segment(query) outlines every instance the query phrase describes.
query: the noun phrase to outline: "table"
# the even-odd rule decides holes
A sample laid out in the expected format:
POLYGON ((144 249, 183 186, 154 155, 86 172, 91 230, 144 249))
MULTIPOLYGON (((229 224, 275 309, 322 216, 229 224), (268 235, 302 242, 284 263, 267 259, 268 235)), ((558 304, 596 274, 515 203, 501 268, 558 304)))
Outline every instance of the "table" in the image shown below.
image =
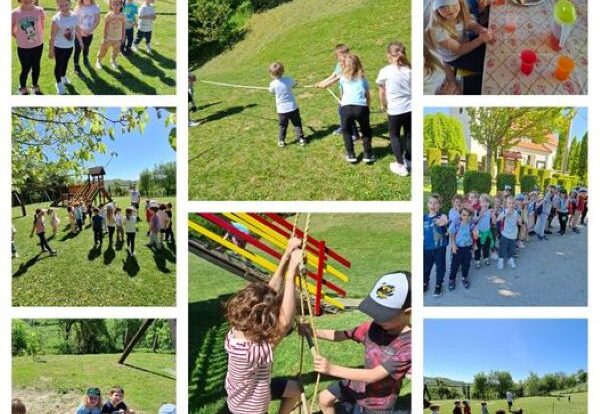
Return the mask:
POLYGON ((520 6, 513 4, 511 0, 490 0, 490 9, 489 28, 494 31, 495 39, 487 45, 483 76, 482 95, 586 95, 588 90, 588 60, 587 49, 588 17, 587 0, 572 0, 577 10, 577 21, 563 49, 558 52, 552 49, 550 39, 554 0, 548 0, 536 6, 520 6), (576 66, 568 80, 562 82, 554 77, 557 57, 565 53, 576 61, 576 66), (524 49, 532 49, 537 53, 538 59, 534 71, 529 75, 522 74, 520 70, 520 52, 524 49), (516 32, 510 33, 504 29, 508 12, 516 13, 518 19, 516 32))

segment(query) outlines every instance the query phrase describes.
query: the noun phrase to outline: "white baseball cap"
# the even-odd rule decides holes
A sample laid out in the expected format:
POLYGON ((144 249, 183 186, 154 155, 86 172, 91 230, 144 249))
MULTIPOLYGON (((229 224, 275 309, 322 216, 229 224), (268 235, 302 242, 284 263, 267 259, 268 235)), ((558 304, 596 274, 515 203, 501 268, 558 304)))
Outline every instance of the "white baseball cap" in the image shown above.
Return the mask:
POLYGON ((359 305, 359 310, 373 318, 375 322, 386 322, 399 314, 401 310, 411 306, 411 276, 410 272, 404 271, 398 271, 386 274, 380 277, 375 284, 371 292, 359 305))

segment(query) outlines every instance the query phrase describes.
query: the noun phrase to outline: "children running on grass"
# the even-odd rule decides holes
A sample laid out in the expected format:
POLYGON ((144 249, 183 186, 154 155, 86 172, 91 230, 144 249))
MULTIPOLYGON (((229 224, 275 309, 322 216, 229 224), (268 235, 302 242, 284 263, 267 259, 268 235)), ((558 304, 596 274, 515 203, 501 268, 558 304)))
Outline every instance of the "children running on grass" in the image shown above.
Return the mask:
POLYGON ((360 303, 359 309, 373 319, 351 329, 341 331, 321 329, 315 331, 316 336, 321 339, 337 342, 351 339, 363 345, 365 349, 365 368, 352 368, 332 363, 323 356, 314 356, 314 371, 341 379, 319 393, 319 403, 323 414, 370 412, 394 412, 403 379, 411 374, 411 278, 409 272, 397 272, 384 275, 376 282, 369 296, 360 303), (337 406, 343 411, 336 411, 337 406))
POLYGON ((31 94, 42 95, 39 85, 39 80, 41 69, 41 60, 43 53, 44 34, 45 22, 45 12, 43 8, 36 5, 36 0, 19 0, 20 5, 12 11, 12 35, 16 40, 18 58, 21 66, 21 70, 19 76, 19 87, 18 91, 20 95, 29 95, 30 91, 27 86, 27 80, 31 71, 32 83, 31 94))
POLYGON ((228 354, 228 366, 225 387, 227 394, 226 400, 229 411, 233 414, 268 413, 271 400, 281 400, 279 414, 289 414, 296 406, 300 396, 300 387, 296 381, 284 379, 271 380, 271 370, 273 363, 274 349, 291 329, 296 312, 295 277, 303 258, 300 239, 291 238, 275 272, 268 284, 251 283, 229 299, 226 306, 226 316, 231 328, 227 334, 225 342, 225 348, 228 354))
POLYGON ((424 217, 424 292, 428 290, 430 277, 434 264, 436 269, 436 283, 434 293, 436 297, 441 295, 446 269, 448 237, 450 237, 451 261, 448 290, 454 290, 456 286, 455 280, 459 267, 462 267, 463 284, 466 290, 470 287, 469 273, 471 260, 475 259, 475 266, 478 270, 484 265, 489 266, 492 260, 497 260, 497 268, 502 271, 507 264, 513 270, 517 268, 516 259, 519 255, 519 251, 527 246, 530 234, 537 234, 537 240, 542 242, 549 240, 548 235, 552 233, 551 210, 555 209, 556 213, 554 217, 559 225, 559 235, 564 236, 568 230, 569 223, 574 223, 571 232, 579 233, 578 226, 586 223, 580 223, 581 212, 587 209, 587 189, 583 187, 576 187, 569 198, 564 188, 548 185, 545 192, 534 191, 511 196, 512 189, 508 189, 502 194, 497 194, 494 198, 494 205, 490 207, 491 197, 487 194, 469 193, 466 201, 459 194, 452 196, 452 207, 447 216, 440 212, 441 199, 439 195, 433 193, 428 202, 428 213, 424 217))
POLYGON ((277 111, 279 122, 279 127, 278 146, 283 148, 286 144, 285 140, 286 138, 287 128, 290 121, 294 127, 296 138, 300 145, 305 145, 307 141, 304 136, 300 114, 292 89, 296 84, 295 80, 289 77, 283 76, 284 72, 284 65, 278 62, 273 62, 269 67, 269 74, 273 80, 269 86, 269 92, 275 94, 277 111))

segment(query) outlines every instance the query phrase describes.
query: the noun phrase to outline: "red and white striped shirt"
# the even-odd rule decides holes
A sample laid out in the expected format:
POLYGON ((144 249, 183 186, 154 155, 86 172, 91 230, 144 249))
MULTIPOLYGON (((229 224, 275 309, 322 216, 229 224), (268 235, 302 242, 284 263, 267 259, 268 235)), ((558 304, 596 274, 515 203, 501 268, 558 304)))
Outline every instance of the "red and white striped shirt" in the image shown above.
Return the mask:
POLYGON ((267 413, 271 399, 270 388, 271 370, 273 361, 272 346, 266 341, 259 343, 247 340, 242 340, 234 338, 234 331, 230 329, 225 340, 225 349, 228 354, 228 369, 225 384, 227 395, 227 405, 232 414, 254 414, 267 413))

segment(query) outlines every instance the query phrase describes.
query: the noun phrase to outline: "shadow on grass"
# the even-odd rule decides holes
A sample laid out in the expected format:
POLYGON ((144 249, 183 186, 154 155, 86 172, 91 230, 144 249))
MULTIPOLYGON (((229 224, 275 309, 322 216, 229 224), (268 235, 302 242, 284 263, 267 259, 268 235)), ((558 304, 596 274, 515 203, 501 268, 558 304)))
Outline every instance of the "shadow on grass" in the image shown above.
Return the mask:
POLYGON ((109 244, 108 248, 104 251, 103 258, 104 265, 108 265, 113 261, 116 256, 115 249, 114 251, 113 247, 109 244))
MULTIPOLYGON (((148 56, 154 61, 161 67, 165 69, 176 69, 176 64, 175 60, 168 57, 162 54, 155 49, 152 49, 152 54, 148 56)), ((175 84, 171 85, 174 86, 175 84)))
POLYGON ((45 257, 41 257, 42 253, 40 252, 25 262, 19 265, 19 267, 16 272, 11 276, 14 277, 19 277, 23 275, 33 266, 38 262, 47 258, 51 256, 46 255, 45 257))
POLYGON ((234 106, 217 112, 204 118, 194 120, 203 123, 207 123, 220 120, 227 117, 240 113, 249 108, 252 108, 258 105, 253 103, 243 106, 234 106))
POLYGON ((226 397, 224 385, 227 371, 227 354, 223 345, 229 327, 224 318, 223 306, 230 295, 222 295, 217 298, 189 304, 189 357, 188 362, 190 375, 188 396, 190 413, 207 405, 223 401, 223 410, 219 410, 218 413, 226 413, 224 401, 226 397))
POLYGON ((89 77, 83 73, 79 77, 82 81, 93 94, 100 95, 122 95, 126 93, 125 89, 118 88, 112 85, 103 79, 99 76, 97 70, 90 65, 89 66, 83 65, 82 70, 84 66, 89 72, 89 77))
POLYGON ((151 374, 164 378, 175 381, 177 379, 173 377, 160 372, 149 370, 148 369, 136 366, 126 363, 122 364, 127 367, 147 373, 151 374))
POLYGON ((153 256, 157 269, 163 273, 171 273, 172 271, 167 266, 167 262, 174 263, 176 262, 176 257, 173 252, 168 249, 164 248, 159 249, 155 247, 148 247, 153 252, 153 256))
POLYGON ((219 101, 215 102, 211 102, 211 103, 199 106, 196 107, 194 111, 189 111, 193 113, 194 113, 208 108, 212 106, 217 105, 221 103, 222 102, 219 101))
POLYGON ((135 256, 128 254, 126 259, 124 260, 123 261, 123 265, 122 269, 131 277, 135 277, 139 272, 140 271, 140 267, 138 262, 135 256))
POLYGON ((69 231, 69 232, 64 235, 59 241, 62 242, 75 238, 79 234, 78 232, 74 233, 73 233, 69 231))
MULTIPOLYGON (((172 87, 176 85, 176 81, 172 77, 168 77, 165 72, 155 65, 154 57, 154 51, 151 56, 144 52, 140 52, 134 53, 125 56, 135 67, 139 69, 142 74, 152 78, 158 78, 164 85, 172 87)), ((156 56, 160 56, 158 60, 162 58, 162 62, 172 62, 171 67, 175 68, 175 62, 157 53, 156 56)), ((124 73, 129 73, 122 69, 120 70, 124 73)), ((168 69, 170 67, 162 66, 168 69)))
POLYGON ((120 239, 115 242, 115 250, 120 251, 123 249, 124 244, 124 240, 123 240, 120 239))
POLYGON ((310 126, 306 126, 306 130, 307 129, 311 131, 310 135, 306 135, 309 141, 316 141, 331 135, 338 127, 338 125, 330 125, 329 127, 323 128, 317 130, 310 126))
POLYGON ((101 244, 99 248, 95 246, 90 249, 88 253, 88 260, 91 261, 95 260, 97 258, 101 255, 101 244))

